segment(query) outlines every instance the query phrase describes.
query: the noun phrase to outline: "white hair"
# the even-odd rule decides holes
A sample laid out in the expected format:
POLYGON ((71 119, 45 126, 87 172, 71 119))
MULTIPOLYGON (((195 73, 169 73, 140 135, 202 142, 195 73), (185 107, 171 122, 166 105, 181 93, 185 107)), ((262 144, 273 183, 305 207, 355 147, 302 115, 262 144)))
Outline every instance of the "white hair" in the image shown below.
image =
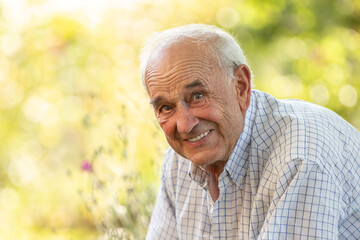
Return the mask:
POLYGON ((140 55, 140 67, 142 82, 145 87, 145 74, 148 61, 150 57, 155 51, 172 44, 187 41, 197 43, 198 47, 210 55, 215 57, 220 67, 224 69, 229 82, 234 78, 234 72, 239 65, 246 64, 246 59, 241 48, 234 38, 228 33, 214 26, 202 24, 191 24, 153 33, 144 43, 140 55))

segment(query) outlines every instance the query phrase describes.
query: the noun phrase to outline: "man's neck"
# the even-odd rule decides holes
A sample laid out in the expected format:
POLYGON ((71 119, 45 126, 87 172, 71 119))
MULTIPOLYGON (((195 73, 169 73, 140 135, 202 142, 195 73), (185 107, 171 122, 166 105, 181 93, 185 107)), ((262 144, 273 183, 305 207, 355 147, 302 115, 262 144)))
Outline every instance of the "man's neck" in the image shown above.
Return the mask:
POLYGON ((217 176, 214 174, 210 174, 209 184, 209 188, 211 196, 214 202, 218 199, 220 191, 218 185, 218 181, 219 175, 217 176))
POLYGON ((217 176, 216 177, 217 180, 222 172, 223 172, 227 161, 218 161, 214 163, 206 166, 201 168, 204 168, 202 169, 208 172, 209 174, 217 176))

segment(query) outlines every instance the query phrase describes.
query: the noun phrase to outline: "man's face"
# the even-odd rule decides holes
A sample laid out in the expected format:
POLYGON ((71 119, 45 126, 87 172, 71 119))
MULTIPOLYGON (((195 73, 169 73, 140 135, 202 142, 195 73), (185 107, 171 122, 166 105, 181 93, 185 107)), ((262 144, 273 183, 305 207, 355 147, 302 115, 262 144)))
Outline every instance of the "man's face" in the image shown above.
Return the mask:
POLYGON ((145 78, 145 84, 158 121, 171 147, 179 154, 205 169, 210 169, 219 164, 224 165, 232 151, 244 127, 245 107, 239 99, 239 91, 237 81, 228 82, 224 71, 220 69, 214 57, 207 55, 191 43, 182 43, 158 50, 148 61, 145 78))

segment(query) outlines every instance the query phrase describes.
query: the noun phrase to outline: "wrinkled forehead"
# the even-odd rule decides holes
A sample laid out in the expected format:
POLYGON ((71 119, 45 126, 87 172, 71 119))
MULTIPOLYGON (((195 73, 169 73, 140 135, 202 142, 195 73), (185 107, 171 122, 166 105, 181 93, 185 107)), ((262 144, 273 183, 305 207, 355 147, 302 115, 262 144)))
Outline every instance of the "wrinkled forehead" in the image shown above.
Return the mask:
POLYGON ((196 44, 191 42, 187 42, 183 43, 178 43, 162 47, 155 50, 149 58, 145 71, 145 85, 149 94, 149 86, 161 84, 161 83, 168 84, 184 79, 188 76, 200 74, 204 74, 204 71, 208 71, 212 69, 215 62, 213 57, 196 44))

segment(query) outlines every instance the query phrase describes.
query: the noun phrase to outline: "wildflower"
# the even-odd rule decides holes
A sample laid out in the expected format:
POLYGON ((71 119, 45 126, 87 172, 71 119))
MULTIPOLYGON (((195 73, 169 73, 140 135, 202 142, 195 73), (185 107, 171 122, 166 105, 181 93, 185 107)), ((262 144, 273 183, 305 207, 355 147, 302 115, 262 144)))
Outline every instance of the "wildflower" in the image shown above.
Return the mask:
POLYGON ((93 171, 91 162, 90 162, 86 160, 82 162, 81 169, 86 172, 91 172, 93 171))

